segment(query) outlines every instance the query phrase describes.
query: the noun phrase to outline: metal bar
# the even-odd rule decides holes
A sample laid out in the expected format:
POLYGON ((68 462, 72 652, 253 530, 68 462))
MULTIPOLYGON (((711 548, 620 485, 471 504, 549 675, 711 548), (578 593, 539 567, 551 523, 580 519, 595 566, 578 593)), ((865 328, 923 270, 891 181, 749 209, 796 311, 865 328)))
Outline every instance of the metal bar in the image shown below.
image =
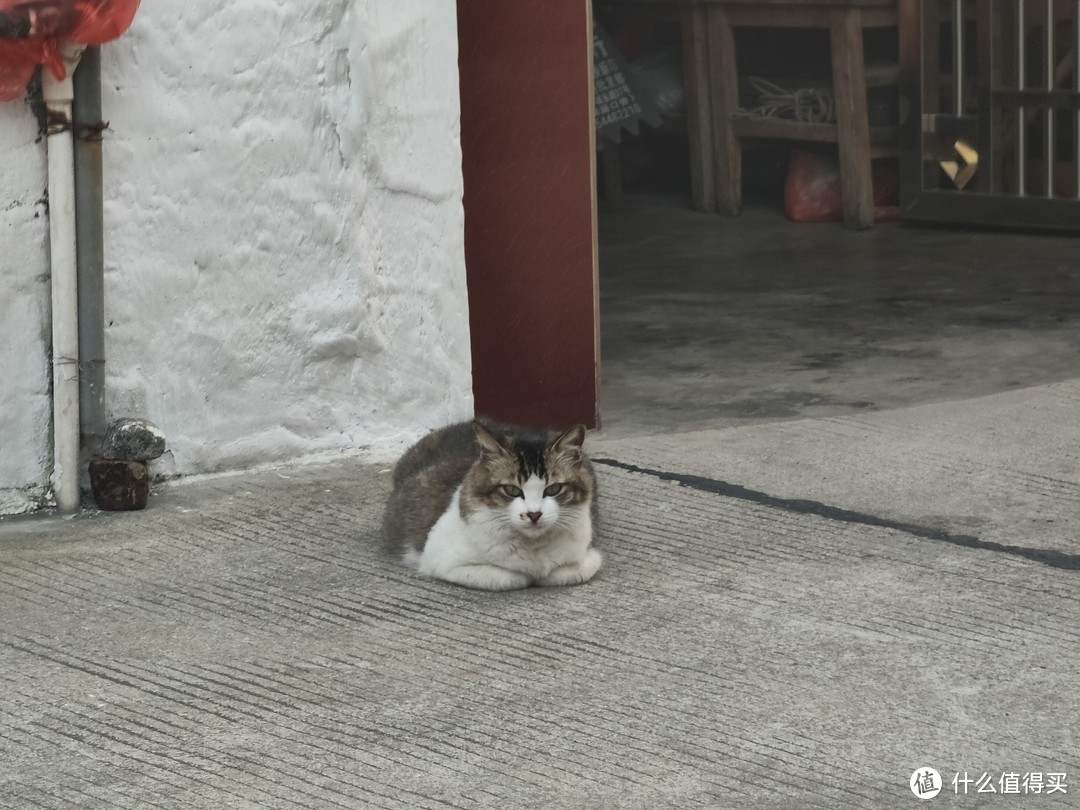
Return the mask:
POLYGON ((900 192, 901 206, 909 204, 924 188, 925 164, 922 157, 922 150, 925 137, 922 127, 922 118, 931 97, 927 91, 928 85, 924 43, 925 29, 933 18, 928 13, 929 0, 899 0, 899 24, 900 110, 907 106, 911 111, 901 117, 900 192))
POLYGON ((993 91, 996 84, 996 73, 994 43, 997 15, 993 13, 992 0, 978 0, 975 10, 976 32, 976 53, 978 60, 976 72, 976 90, 978 126, 977 148, 980 159, 975 178, 975 187, 978 192, 991 193, 996 190, 996 168, 994 156, 996 149, 994 128, 995 108, 993 101, 993 91))
POLYGON ((76 237, 80 389, 80 419, 84 451, 90 456, 99 456, 106 428, 105 379, 104 270, 102 164, 102 127, 100 47, 87 48, 73 77, 74 88, 73 121, 75 136, 74 170, 75 176, 76 237))
MULTIPOLYGON (((947 14, 948 0, 922 0, 919 21, 918 38, 922 91, 919 106, 923 114, 943 114, 951 111, 951 94, 941 83, 951 69, 944 64, 942 52, 943 13, 947 14)), ((942 172, 936 161, 926 161, 920 157, 918 178, 919 188, 939 188, 942 181, 942 172)), ((929 140, 925 128, 920 130, 919 143, 911 142, 913 155, 921 156, 923 148, 929 140)))
MULTIPOLYGON (((1074 86, 1078 96, 1080 96, 1080 0, 1074 0, 1073 12, 1074 32, 1074 63, 1073 67, 1074 79, 1074 86)), ((1074 116, 1074 121, 1072 151, 1074 166, 1076 189, 1076 197, 1080 200, 1080 108, 1074 116)))
POLYGON ((942 0, 913 0, 909 3, 903 3, 900 21, 903 30, 910 30, 912 43, 911 59, 918 59, 922 112, 927 113, 942 113, 946 111, 942 106, 943 95, 941 81, 945 71, 941 61, 941 49, 940 45, 942 0))
MULTIPOLYGON (((1044 145, 1044 159, 1046 179, 1046 197, 1053 198, 1054 174, 1054 112, 1052 107, 1047 106, 1044 111, 1045 130, 1044 145)), ((1052 92, 1054 87, 1054 37, 1053 33, 1054 23, 1054 0, 1046 0, 1045 6, 1046 18, 1045 54, 1046 88, 1047 92, 1052 92)))
POLYGON ((1013 228, 1027 228, 1078 232, 1080 228, 1080 201, 1059 198, 1050 200, 1036 195, 1022 200, 1003 200, 1000 195, 965 192, 926 190, 903 209, 904 219, 1013 228))
POLYGON ((1042 107, 1047 107, 1058 110, 1073 111, 1080 109, 1080 94, 1073 90, 1056 89, 1051 91, 1041 90, 1029 90, 995 89, 992 95, 996 104, 1006 107, 1019 107, 1023 106, 1042 107))
POLYGON ((953 41, 954 115, 961 116, 963 112, 963 0, 954 0, 953 7, 953 41))
POLYGON ((979 126, 977 117, 973 116, 956 117, 950 114, 923 114, 922 119, 922 129, 925 134, 932 134, 954 139, 958 137, 974 139, 978 137, 978 130, 979 126))
MULTIPOLYGON (((1018 109, 1017 128, 1017 183, 1018 195, 1022 197, 1026 195, 1026 109, 1022 106, 1018 109)), ((1017 41, 1016 45, 1017 59, 1017 84, 1018 90, 1024 90, 1026 85, 1025 68, 1025 21, 1024 6, 1025 0, 1017 0, 1017 41)))

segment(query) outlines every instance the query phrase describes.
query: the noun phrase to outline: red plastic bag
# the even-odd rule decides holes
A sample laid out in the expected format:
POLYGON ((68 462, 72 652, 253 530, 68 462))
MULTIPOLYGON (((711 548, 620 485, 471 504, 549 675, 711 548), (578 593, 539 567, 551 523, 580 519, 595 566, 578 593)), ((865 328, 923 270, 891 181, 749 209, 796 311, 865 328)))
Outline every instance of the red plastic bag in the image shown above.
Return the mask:
MULTIPOLYGON (((798 222, 830 222, 843 220, 842 190, 839 165, 835 160, 820 154, 800 149, 792 150, 785 187, 785 213, 792 220, 798 222)), ((898 179, 894 172, 876 162, 872 167, 872 180, 874 195, 874 215, 876 221, 894 221, 899 219, 898 192, 898 179)))
POLYGON ((61 55, 61 44, 66 43, 98 45, 117 38, 129 28, 141 0, 0 0, 0 30, 17 31, 20 38, 0 38, 0 100, 12 100, 21 97, 37 66, 45 65, 58 80, 65 76, 66 71, 61 55))

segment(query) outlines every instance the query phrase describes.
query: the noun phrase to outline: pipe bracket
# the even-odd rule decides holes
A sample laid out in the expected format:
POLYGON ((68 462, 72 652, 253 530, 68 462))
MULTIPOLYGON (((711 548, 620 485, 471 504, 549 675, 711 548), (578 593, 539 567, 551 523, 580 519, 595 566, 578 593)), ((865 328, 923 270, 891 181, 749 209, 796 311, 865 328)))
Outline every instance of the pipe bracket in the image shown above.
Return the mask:
POLYGON ((80 140, 88 142, 100 142, 104 140, 104 131, 111 131, 110 125, 110 121, 100 121, 92 124, 84 124, 79 126, 75 132, 75 137, 80 140))
POLYGON ((47 112, 46 133, 49 136, 60 134, 72 130, 72 123, 66 112, 60 109, 54 109, 50 108, 47 112))

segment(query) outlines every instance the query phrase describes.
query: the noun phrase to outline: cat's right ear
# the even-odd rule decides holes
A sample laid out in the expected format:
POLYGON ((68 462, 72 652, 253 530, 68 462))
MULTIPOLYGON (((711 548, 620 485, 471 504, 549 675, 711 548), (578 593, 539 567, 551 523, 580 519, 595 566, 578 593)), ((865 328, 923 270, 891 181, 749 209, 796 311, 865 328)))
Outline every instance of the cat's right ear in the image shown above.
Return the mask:
POLYGON ((584 425, 578 424, 571 428, 561 435, 551 443, 550 447, 554 452, 562 454, 570 454, 574 455, 579 454, 586 435, 586 429, 584 425))
POLYGON ((506 451, 496 438, 483 424, 478 421, 474 421, 473 426, 481 451, 481 456, 496 456, 505 454, 506 451))

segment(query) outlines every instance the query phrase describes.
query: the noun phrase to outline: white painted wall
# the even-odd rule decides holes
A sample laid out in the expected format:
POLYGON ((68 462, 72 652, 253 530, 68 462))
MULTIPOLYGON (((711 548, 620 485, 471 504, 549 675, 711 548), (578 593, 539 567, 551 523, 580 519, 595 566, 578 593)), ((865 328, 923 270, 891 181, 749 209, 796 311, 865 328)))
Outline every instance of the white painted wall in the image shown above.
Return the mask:
MULTIPOLYGON (((165 431, 170 449, 153 470, 163 475, 209 472, 365 448, 387 451, 431 427, 472 414, 471 377, 463 247, 455 0, 215 0, 196 4, 183 0, 144 2, 129 33, 103 49, 104 110, 112 128, 105 141, 107 407, 111 416, 146 416, 165 431)), ((27 284, 40 273, 41 232, 36 238, 27 284)), ((12 124, 1 118, 0 138, 11 138, 12 124)), ((41 175, 22 184, 40 189, 41 175)), ((31 317, 31 331, 40 336, 41 324, 31 317)))
POLYGON ((48 493, 51 464, 50 338, 49 333, 48 239, 45 197, 46 177, 44 144, 35 142, 38 136, 38 122, 25 101, 0 103, 0 291, 0 515, 26 511, 40 504, 48 493))

